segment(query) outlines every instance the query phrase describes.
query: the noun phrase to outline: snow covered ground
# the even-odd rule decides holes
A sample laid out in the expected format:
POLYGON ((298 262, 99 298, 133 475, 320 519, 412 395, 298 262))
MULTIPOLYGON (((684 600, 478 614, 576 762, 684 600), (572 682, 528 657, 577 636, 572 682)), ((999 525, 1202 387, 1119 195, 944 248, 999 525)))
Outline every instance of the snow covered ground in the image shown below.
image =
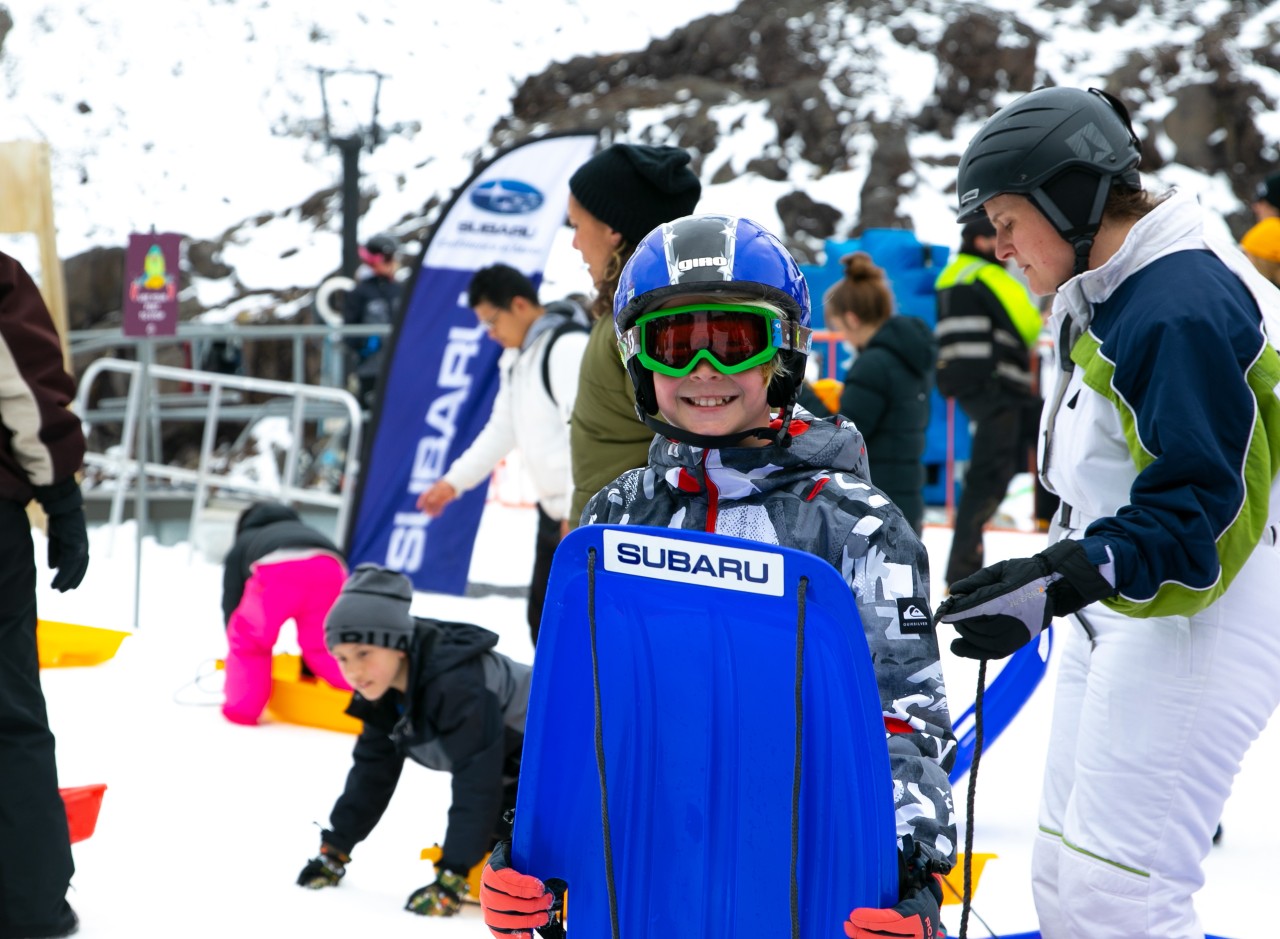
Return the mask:
MULTIPOLYGON (((144 541, 140 626, 111 661, 97 667, 47 670, 42 674, 57 742, 62 785, 108 784, 96 834, 73 847, 77 868, 70 900, 81 914, 85 939, 291 935, 488 936, 476 907, 454 920, 426 922, 400 909, 410 893, 433 877, 418 851, 443 837, 450 777, 408 764, 387 815, 370 838, 359 846, 340 889, 311 892, 294 886, 296 874, 317 848, 319 830, 344 782, 352 736, 272 722, 252 729, 229 724, 218 713, 220 678, 211 665, 225 650, 220 613, 220 568, 185 545, 166 547, 144 541)), ((980 765, 975 850, 997 854, 983 875, 973 909, 997 936, 1036 928, 1027 875, 1052 688, 1050 677, 980 765)), ((1274 824, 1269 811, 1273 781, 1280 768, 1280 731, 1273 725, 1250 752, 1224 817, 1225 839, 1208 860, 1208 882, 1198 905, 1208 931, 1240 939, 1258 936, 1258 898, 1272 887, 1274 824)), ((93 530, 90 573, 78 592, 61 596, 41 587, 42 618, 129 630, 132 622, 133 551, 130 528, 124 528, 108 557, 106 530, 93 530)), ((485 511, 470 573, 473 583, 514 586, 528 581, 536 513, 494 501, 485 511)), ((421 615, 467 619, 500 633, 500 650, 524 662, 532 659, 521 599, 493 596, 472 599, 418 594, 413 609, 421 615)), ((944 662, 955 714, 972 700, 976 675, 974 664, 947 656, 944 662)), ((1038 551, 1044 536, 1007 531, 987 535, 992 560, 1038 551)), ((951 530, 929 525, 925 538, 935 572, 935 602, 951 530)), ((969 935, 991 935, 974 917, 969 935)), ((958 927, 958 906, 945 918, 953 932, 958 927)))

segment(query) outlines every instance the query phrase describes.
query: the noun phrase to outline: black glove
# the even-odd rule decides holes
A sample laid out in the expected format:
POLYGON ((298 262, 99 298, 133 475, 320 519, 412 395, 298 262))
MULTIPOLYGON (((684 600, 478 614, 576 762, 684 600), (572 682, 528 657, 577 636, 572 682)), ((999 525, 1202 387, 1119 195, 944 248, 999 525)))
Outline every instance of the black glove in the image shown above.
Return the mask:
POLYGON ((1039 635, 1055 616, 1069 615, 1096 601, 1116 595, 1118 590, 1099 572, 1077 540, 1061 540, 1033 557, 1001 561, 951 585, 951 595, 938 607, 936 620, 954 625, 960 637, 952 642, 951 650, 962 657, 980 659, 1007 657, 1039 635))
POLYGON ((939 876, 948 866, 944 863, 931 858, 923 851, 916 849, 910 836, 904 836, 903 847, 910 855, 910 861, 906 860, 903 851, 899 851, 899 867, 900 901, 890 909, 862 908, 853 910, 844 924, 845 935, 853 939, 945 939, 945 933, 939 921, 939 909, 943 898, 939 876))
POLYGON ((322 844, 320 854, 308 862, 299 875, 296 882, 300 886, 312 889, 320 889, 326 887, 336 887, 345 874, 345 865, 350 862, 350 857, 327 844, 322 844))
POLYGON ((53 588, 61 592, 75 589, 81 582, 87 569, 89 559, 88 542, 82 495, 74 476, 48 486, 33 487, 36 498, 48 517, 47 535, 48 539, 48 566, 57 571, 52 583, 53 588))
POLYGON ((408 899, 405 909, 419 915, 448 917, 455 915, 461 910, 463 898, 470 892, 466 876, 443 868, 438 870, 436 881, 415 891, 408 899))

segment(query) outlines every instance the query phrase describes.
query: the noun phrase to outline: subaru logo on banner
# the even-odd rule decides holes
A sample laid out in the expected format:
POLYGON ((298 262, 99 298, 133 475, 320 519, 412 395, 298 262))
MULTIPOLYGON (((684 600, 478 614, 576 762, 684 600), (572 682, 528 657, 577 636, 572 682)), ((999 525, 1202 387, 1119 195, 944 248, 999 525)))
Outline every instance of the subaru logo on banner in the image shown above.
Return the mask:
POLYGON ((470 195, 471 203, 484 210, 500 214, 525 214, 535 211, 542 206, 545 200, 543 194, 535 187, 520 181, 505 179, 500 179, 477 185, 470 195))
POLYGON ((565 225, 569 177, 597 148, 597 134, 577 132, 532 139, 501 153, 477 171, 454 195, 424 244, 421 263, 402 298, 380 377, 371 432, 367 438, 346 545, 350 567, 371 561, 407 574, 417 590, 460 595, 465 592, 474 541, 488 489, 481 485, 455 500, 434 520, 416 509, 416 502, 472 444, 487 423, 499 383, 497 362, 501 349, 466 304, 468 283, 478 269, 499 262, 515 267, 539 285, 555 235, 565 225), (494 218, 495 213, 522 216, 514 225, 494 218))

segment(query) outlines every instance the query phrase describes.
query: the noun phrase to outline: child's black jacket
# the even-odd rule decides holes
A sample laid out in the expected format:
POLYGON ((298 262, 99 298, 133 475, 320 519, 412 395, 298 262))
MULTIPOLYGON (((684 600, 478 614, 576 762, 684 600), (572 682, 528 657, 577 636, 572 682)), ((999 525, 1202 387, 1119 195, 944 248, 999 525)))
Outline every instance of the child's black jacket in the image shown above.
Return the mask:
POLYGON ((374 702, 355 692, 346 713, 363 720, 365 726, 354 747, 353 762, 344 790, 334 807, 324 841, 346 853, 369 834, 389 804, 406 756, 429 768, 452 773, 452 802, 439 867, 465 873, 483 857, 500 825, 508 789, 514 790, 523 742, 531 668, 493 651, 498 635, 477 626, 415 617, 415 633, 409 654, 410 671, 406 694, 393 689, 374 702))

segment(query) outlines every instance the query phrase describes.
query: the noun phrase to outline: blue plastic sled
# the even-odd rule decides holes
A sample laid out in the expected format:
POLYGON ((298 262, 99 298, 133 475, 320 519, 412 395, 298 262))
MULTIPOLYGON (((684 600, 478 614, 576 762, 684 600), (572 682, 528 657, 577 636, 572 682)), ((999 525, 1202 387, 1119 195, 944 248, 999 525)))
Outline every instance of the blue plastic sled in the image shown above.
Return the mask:
MULTIPOLYGON (((1044 676, 1051 651, 1053 629, 1042 632, 1039 641, 1024 646, 1011 657, 985 691, 983 701, 984 749, 988 749, 1012 721, 1034 692, 1044 676)), ((975 709, 971 706, 952 722, 957 742, 956 758, 949 776, 951 783, 956 785, 971 766, 976 742, 975 709)))
POLYGON ((572 532, 555 554, 536 654, 513 841, 514 867, 542 878, 568 881, 567 927, 580 938, 612 935, 598 769, 590 612, 594 604, 602 732, 617 914, 620 937, 831 937, 857 906, 893 905, 898 889, 892 788, 881 708, 867 648, 850 588, 829 564, 803 552, 715 535, 641 527, 590 526, 572 532), (798 624, 803 620, 801 780, 796 824, 799 933, 791 928, 798 624))

